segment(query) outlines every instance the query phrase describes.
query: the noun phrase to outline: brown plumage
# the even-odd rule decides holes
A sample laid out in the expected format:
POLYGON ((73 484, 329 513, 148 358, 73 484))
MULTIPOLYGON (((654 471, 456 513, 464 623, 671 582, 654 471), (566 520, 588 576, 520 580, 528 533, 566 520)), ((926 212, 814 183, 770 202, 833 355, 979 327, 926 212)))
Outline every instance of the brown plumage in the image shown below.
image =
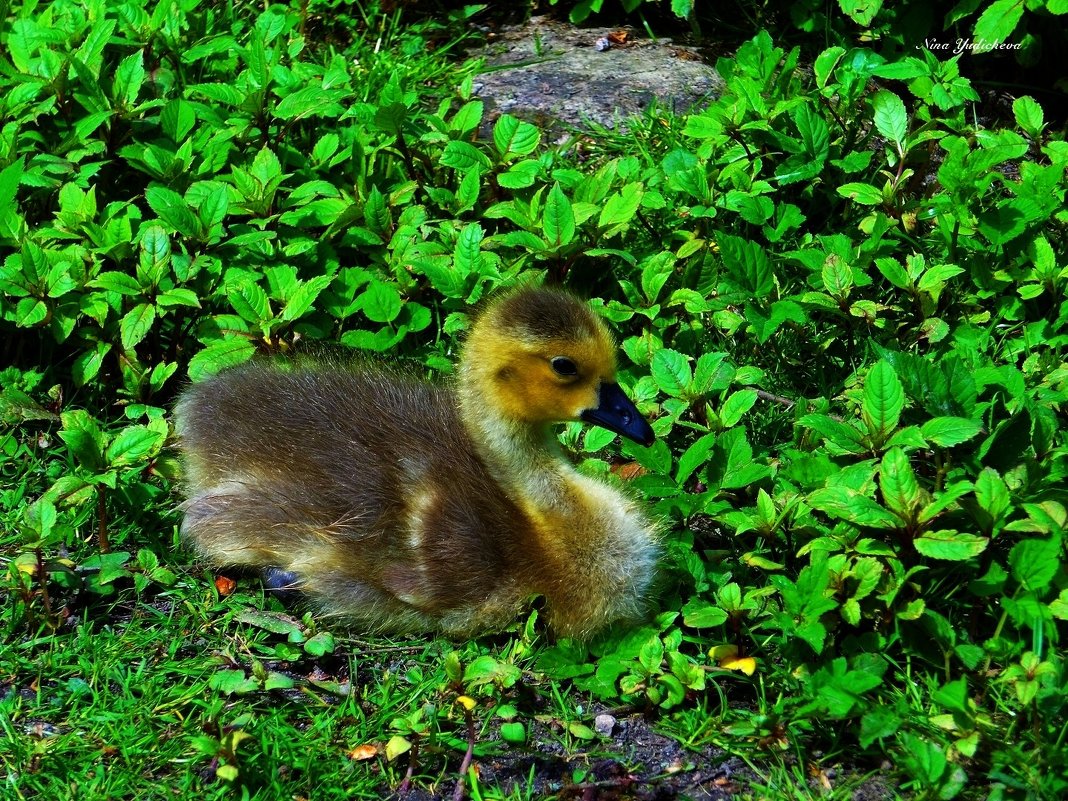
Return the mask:
POLYGON ((187 495, 182 535, 213 563, 283 570, 327 612, 346 615, 365 627, 396 631, 437 630, 456 637, 507 625, 535 595, 543 595, 550 626, 561 635, 586 636, 618 619, 639 617, 658 553, 654 530, 632 500, 611 486, 576 472, 561 454, 551 423, 582 418, 649 444, 653 432, 615 382, 615 347, 603 323, 582 303, 560 290, 525 288, 495 298, 471 328, 454 385, 437 385, 364 365, 251 363, 188 388, 176 407, 177 428, 185 455, 187 495))

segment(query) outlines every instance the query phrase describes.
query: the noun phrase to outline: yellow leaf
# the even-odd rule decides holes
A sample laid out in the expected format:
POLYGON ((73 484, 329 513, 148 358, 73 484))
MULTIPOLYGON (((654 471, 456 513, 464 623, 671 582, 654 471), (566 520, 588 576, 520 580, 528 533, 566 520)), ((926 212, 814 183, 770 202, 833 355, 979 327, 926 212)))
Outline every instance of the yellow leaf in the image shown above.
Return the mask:
POLYGON ((738 646, 731 644, 717 645, 710 649, 709 656, 715 660, 720 661, 726 658, 733 658, 737 656, 738 650, 738 646))
POLYGON ((385 747, 385 752, 387 759, 391 761, 410 750, 412 744, 407 739, 399 735, 394 735, 387 743, 385 747))
POLYGON ((722 660, 719 666, 727 670, 739 671, 748 676, 752 676, 756 669, 756 660, 751 657, 744 657, 727 660, 722 660))
POLYGON ((239 774, 238 767, 227 764, 225 765, 220 765, 216 771, 216 776, 220 779, 231 782, 237 779, 239 774))
POLYGON ((731 644, 724 644, 713 647, 710 651, 710 656, 717 661, 720 668, 741 672, 748 676, 752 676, 756 669, 756 660, 751 657, 738 657, 739 650, 738 646, 731 644))
POLYGON ((477 703, 475 700, 468 696, 459 696, 456 700, 456 702, 464 706, 467 711, 472 711, 476 707, 477 703))

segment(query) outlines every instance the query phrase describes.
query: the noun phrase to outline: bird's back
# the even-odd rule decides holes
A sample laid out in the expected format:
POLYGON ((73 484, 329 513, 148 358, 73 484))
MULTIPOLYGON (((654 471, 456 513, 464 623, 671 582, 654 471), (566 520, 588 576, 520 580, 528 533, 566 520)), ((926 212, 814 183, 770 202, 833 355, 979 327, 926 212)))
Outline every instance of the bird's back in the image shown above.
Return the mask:
MULTIPOLYGON (((186 455, 188 499, 183 533, 215 562, 279 567, 297 574, 303 587, 322 598, 326 607, 364 617, 370 608, 396 629, 398 616, 411 615, 411 628, 426 627, 426 620, 471 603, 483 603, 500 588, 487 587, 486 576, 511 576, 524 559, 526 517, 505 494, 474 449, 456 411, 452 390, 389 371, 317 365, 282 367, 263 362, 228 371, 188 389, 176 408, 178 432, 186 455)), ((501 616, 514 614, 510 598, 501 616)))

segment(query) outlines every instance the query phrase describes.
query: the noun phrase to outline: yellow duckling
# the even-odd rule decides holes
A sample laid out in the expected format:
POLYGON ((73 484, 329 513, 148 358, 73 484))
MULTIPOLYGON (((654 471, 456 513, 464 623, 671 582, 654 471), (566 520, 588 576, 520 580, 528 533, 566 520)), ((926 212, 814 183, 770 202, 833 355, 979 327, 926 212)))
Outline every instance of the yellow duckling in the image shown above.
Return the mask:
POLYGON ((389 631, 435 630, 458 638, 509 624, 536 594, 544 597, 549 624, 559 635, 585 637, 618 619, 639 617, 659 552, 655 530, 629 497, 607 484, 578 473, 564 458, 550 424, 570 420, 593 422, 646 445, 654 441, 651 428, 616 383, 615 344, 603 323, 580 301, 559 289, 525 288, 496 297, 474 323, 461 356, 455 386, 434 385, 409 376, 361 366, 255 363, 222 373, 188 389, 176 405, 176 423, 186 461, 188 495, 182 532, 201 554, 219 565, 254 565, 309 595, 327 612, 346 615, 362 626, 389 631))

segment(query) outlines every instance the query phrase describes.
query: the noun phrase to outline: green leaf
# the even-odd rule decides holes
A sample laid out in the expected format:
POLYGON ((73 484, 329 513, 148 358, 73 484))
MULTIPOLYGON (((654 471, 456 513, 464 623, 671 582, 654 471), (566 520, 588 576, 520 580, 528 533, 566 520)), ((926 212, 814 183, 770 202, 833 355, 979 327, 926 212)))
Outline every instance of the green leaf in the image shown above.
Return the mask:
POLYGON ((199 223, 196 216, 181 195, 165 187, 155 185, 148 188, 145 192, 146 201, 159 218, 177 232, 189 238, 196 238, 199 234, 199 223))
POLYGON ((44 302, 35 298, 21 298, 16 306, 15 318, 17 326, 28 328, 36 326, 44 322, 48 316, 48 307, 44 302))
POLYGON ((685 20, 690 19, 694 9, 694 0, 671 0, 671 4, 672 12, 679 18, 685 20))
POLYGON ((830 256, 824 264, 821 271, 821 278, 827 293, 836 298, 842 300, 848 297, 853 282, 852 269, 838 257, 830 256))
POLYGON ((76 386, 84 386, 96 376, 101 368, 105 357, 110 351, 112 347, 111 343, 97 342, 89 349, 84 351, 76 357, 71 369, 76 386))
POLYGON ((222 223, 228 211, 228 193, 226 188, 222 183, 217 183, 200 200, 197 209, 198 215, 206 230, 222 223))
POLYGON ((892 366, 885 360, 880 360, 870 370, 865 380, 862 409, 862 417, 870 435, 876 443, 881 443, 897 428, 904 405, 905 398, 903 388, 892 366))
POLYGON ((482 227, 477 223, 468 223, 460 232, 457 239, 453 256, 453 264, 460 277, 478 273, 481 262, 481 249, 484 233, 482 227))
POLYGON ((964 561, 981 554, 990 543, 987 537, 958 532, 954 530, 940 530, 926 533, 912 541, 918 553, 931 558, 952 561, 964 561))
POLYGON ((767 252, 756 242, 732 235, 722 234, 717 237, 724 265, 733 281, 750 296, 758 299, 770 295, 775 287, 773 271, 767 252))
POLYGON ((716 606, 701 598, 693 598, 682 609, 685 625, 694 628, 713 628, 724 624, 728 618, 728 613, 720 607, 716 606))
POLYGON ((139 51, 124 58, 114 72, 113 89, 112 95, 115 103, 128 109, 135 105, 146 76, 143 60, 144 52, 139 51))
POLYGON ((839 5, 843 12, 849 16, 852 20, 862 27, 866 28, 870 26, 872 21, 878 13, 882 6, 882 0, 839 0, 839 5))
POLYGON ((137 305, 124 316, 120 322, 120 333, 122 348, 127 351, 131 350, 145 338, 151 329, 156 317, 155 307, 146 303, 137 305))
POLYGON ((273 316, 267 294, 262 287, 250 280, 246 280, 227 289, 226 296, 232 307, 243 319, 250 323, 259 324, 271 320, 273 316))
POLYGON ((709 483, 723 489, 744 487, 766 478, 770 472, 767 466, 754 461, 752 447, 747 438, 744 427, 737 426, 720 434, 715 444, 712 457, 709 461, 705 474, 709 483))
POLYGON ((178 306, 183 306, 197 308, 201 308, 199 299, 193 290, 181 287, 167 290, 159 294, 156 299, 157 306, 161 308, 170 308, 178 306))
POLYGON ((407 108, 402 102, 382 103, 377 109, 373 119, 374 125, 382 131, 389 134, 397 134, 401 133, 404 121, 409 113, 407 108))
POLYGON ((834 419, 828 415, 818 414, 808 414, 798 420, 796 424, 812 429, 825 438, 833 454, 862 454, 867 453, 869 449, 864 442, 863 433, 853 425, 834 419))
POLYGON ((373 281, 358 299, 360 305, 366 317, 373 322, 382 323, 388 323, 396 319, 400 312, 403 304, 399 293, 394 285, 380 281, 373 281))
POLYGON ((540 141, 541 134, 539 129, 529 123, 521 121, 509 114, 503 114, 497 121, 493 130, 493 137, 495 146, 502 159, 509 155, 524 156, 528 155, 536 149, 540 141))
POLYGON ((194 105, 182 99, 176 98, 167 103, 163 108, 160 115, 160 125, 166 135, 176 143, 181 143, 196 124, 196 117, 194 105))
POLYGON ((1016 28, 1024 12, 1025 4, 1022 0, 995 0, 980 16, 975 25, 973 36, 975 40, 988 43, 1002 43, 1006 41, 1016 28))
POLYGON ((752 389, 743 389, 732 393, 723 404, 718 413, 722 425, 726 428, 732 427, 740 421, 743 415, 754 406, 758 397, 757 391, 752 389))
POLYGON ((689 446, 679 459, 677 472, 675 480, 680 486, 684 484, 692 474, 706 462, 715 443, 716 438, 715 434, 710 433, 704 435, 689 446))
POLYGON ((570 202, 561 189, 559 183, 555 183, 546 199, 543 217, 543 232, 551 247, 558 249, 568 244, 573 240, 576 230, 576 222, 573 208, 570 202))
POLYGON ((128 296, 140 296, 144 291, 135 278, 127 274, 114 271, 107 271, 99 274, 96 278, 89 282, 88 286, 114 292, 128 296))
POLYGON ((484 110, 484 103, 479 100, 472 100, 464 104, 453 116, 449 123, 449 129, 462 135, 466 134, 476 129, 481 122, 484 110))
POLYGON ((195 382, 215 374, 223 370, 243 363, 252 357, 255 353, 255 348, 251 341, 242 337, 236 337, 213 343, 192 357, 189 364, 188 371, 189 378, 195 382))
POLYGON ((1013 103, 1013 110, 1015 118, 1019 127, 1033 139, 1039 139, 1044 125, 1044 116, 1042 107, 1030 96, 1025 95, 1016 99, 1013 103))
POLYGON ((881 492, 884 502, 888 508, 906 522, 913 520, 915 512, 923 500, 923 495, 908 459, 903 450, 896 447, 887 451, 882 458, 879 479, 881 492))
POLYGON ((872 101, 874 112, 874 121, 877 129, 884 137, 897 145, 897 153, 904 154, 904 142, 907 136, 908 118, 903 101, 895 94, 886 90, 878 91, 872 101))
POLYGON ((840 486, 833 486, 814 491, 808 498, 809 505, 833 517, 861 526, 890 530, 896 530, 903 527, 903 521, 898 516, 869 498, 848 487, 840 486))
POLYGON ((445 146, 440 159, 443 165, 459 171, 465 171, 477 168, 487 170, 491 167, 491 162, 482 152, 472 145, 464 141, 452 140, 445 146))
POLYGON ((263 685, 263 689, 268 691, 279 689, 290 689, 295 686, 295 682, 293 678, 284 674, 274 671, 270 671, 264 680, 263 685))
POLYGON ((508 743, 521 745, 525 743, 527 736, 525 726, 520 722, 511 721, 503 723, 500 728, 500 734, 502 739, 508 743))
POLYGON ((512 687, 523 673, 513 664, 496 659, 488 655, 483 655, 472 661, 467 667, 464 673, 464 683, 474 687, 492 683, 504 688, 512 687))
POLYGON ((838 194, 845 198, 852 200, 863 205, 868 205, 875 206, 883 203, 883 194, 879 189, 869 184, 857 182, 849 182, 837 188, 838 194))
POLYGON ((1060 537, 1052 537, 1048 539, 1029 539, 1018 542, 1009 553, 1009 564, 1013 578, 1021 584, 1025 590, 1040 593, 1048 589, 1061 566, 1064 556, 1060 537))
POLYGON ((341 108, 338 101, 345 94, 340 90, 327 90, 315 85, 309 85, 301 88, 284 97, 276 106, 274 112, 279 119, 292 121, 314 116, 335 117, 340 116, 341 108))
POLYGON ((319 296, 334 280, 334 276, 329 275, 316 276, 301 284, 294 290, 280 313, 279 318, 288 322, 294 321, 304 316, 311 308, 313 303, 319 296))
POLYGON ((644 192, 642 184, 638 182, 633 182, 609 196, 603 207, 598 220, 598 227, 605 230, 604 236, 608 238, 623 230, 628 223, 633 219, 640 205, 644 192))
POLYGON ((986 466, 975 481, 975 495, 981 509, 989 516, 991 524, 1001 518, 1010 505, 1011 501, 1007 485, 998 472, 992 468, 986 466))
POLYGON ((336 647, 334 638, 332 634, 328 632, 319 632, 307 640, 303 645, 305 652, 312 656, 319 657, 334 653, 336 647))
POLYGON ((534 160, 525 160, 513 164, 508 171, 498 174, 497 181, 502 188, 511 189, 527 188, 533 185, 542 168, 539 162, 534 160))
POLYGON ((579 722, 570 722, 567 727, 568 732, 573 736, 582 740, 593 740, 597 738, 596 732, 586 725, 579 722))
POLYGON ((693 377, 688 360, 682 353, 669 349, 661 349, 653 355, 651 363, 651 374, 657 385, 664 393, 674 397, 682 397, 687 394, 693 382, 693 377))
POLYGON ((979 421, 961 417, 945 416, 932 418, 921 425, 920 431, 925 440, 941 447, 951 447, 967 441, 971 439, 981 432, 982 426, 979 421))
POLYGON ((875 264, 877 268, 888 281, 896 287, 900 289, 909 289, 913 283, 909 275, 897 260, 889 257, 876 259, 875 264))
POLYGON ((145 426, 127 426, 113 439, 106 452, 106 459, 108 464, 113 467, 129 465, 141 461, 146 456, 158 450, 165 436, 162 432, 151 429, 145 426))
POLYGON ((285 635, 292 640, 301 640, 303 629, 300 623, 289 615, 246 609, 238 613, 236 618, 238 621, 275 634, 285 635), (297 637, 292 637, 293 634, 301 635, 297 637))
POLYGON ((889 737, 896 733, 904 721, 899 713, 888 705, 870 709, 862 716, 859 737, 860 744, 864 748, 869 748, 874 741, 889 737))

